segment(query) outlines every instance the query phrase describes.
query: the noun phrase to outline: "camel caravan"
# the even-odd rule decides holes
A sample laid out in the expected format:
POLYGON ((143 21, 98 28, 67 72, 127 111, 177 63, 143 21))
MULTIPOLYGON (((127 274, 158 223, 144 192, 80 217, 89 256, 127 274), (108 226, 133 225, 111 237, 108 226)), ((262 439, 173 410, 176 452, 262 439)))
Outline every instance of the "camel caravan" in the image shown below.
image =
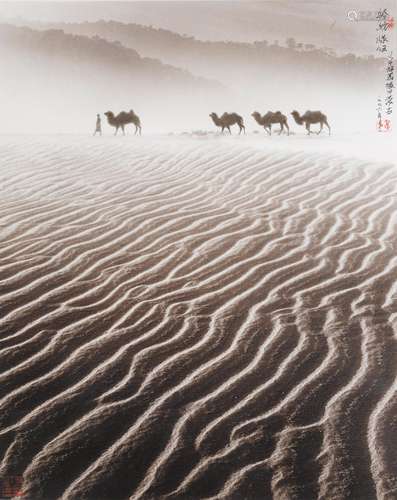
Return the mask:
MULTIPOLYGON (((286 116, 279 111, 273 112, 270 111, 263 115, 261 115, 258 111, 254 111, 251 115, 257 123, 258 125, 263 126, 264 129, 270 136, 272 125, 275 124, 281 125, 278 134, 279 136, 284 131, 284 126, 289 136, 290 131, 286 116)), ((315 132, 310 131, 310 126, 313 124, 320 124, 320 129, 316 132, 317 135, 321 133, 324 125, 326 125, 330 136, 331 130, 326 115, 319 111, 307 111, 301 116, 298 111, 294 110, 291 114, 298 125, 305 125, 308 135, 315 132)), ((236 113, 224 113, 220 118, 216 113, 212 112, 209 116, 211 117, 215 125, 221 129, 221 133, 223 133, 226 127, 231 135, 231 131, 230 126, 237 124, 239 127, 239 135, 243 130, 245 134, 245 128, 243 118, 236 113)))
MULTIPOLYGON (((327 119, 327 116, 320 111, 306 111, 302 116, 295 110, 290 113, 298 125, 305 125, 307 132, 307 136, 313 133, 320 134, 325 124, 328 129, 329 135, 331 134, 331 129, 327 119), (311 132, 310 125, 319 124, 321 128, 316 132, 311 132)), ((272 125, 277 124, 281 127, 278 132, 278 136, 286 130, 287 135, 291 134, 287 121, 287 117, 279 111, 273 112, 269 111, 262 116, 258 111, 254 111, 251 115, 255 121, 259 126, 263 127, 266 132, 270 136, 272 132, 272 125)), ((128 112, 121 111, 117 116, 111 110, 104 113, 107 119, 109 125, 115 128, 115 134, 116 136, 120 127, 125 136, 125 126, 132 123, 135 127, 135 134, 141 135, 141 122, 139 118, 132 109, 128 112)), ((239 134, 246 132, 243 118, 239 114, 226 112, 219 116, 214 112, 209 114, 216 127, 221 128, 221 134, 226 129, 232 134, 230 126, 237 125, 239 128, 239 134)), ((95 136, 97 132, 102 135, 100 115, 97 115, 96 128, 94 134, 95 136)))

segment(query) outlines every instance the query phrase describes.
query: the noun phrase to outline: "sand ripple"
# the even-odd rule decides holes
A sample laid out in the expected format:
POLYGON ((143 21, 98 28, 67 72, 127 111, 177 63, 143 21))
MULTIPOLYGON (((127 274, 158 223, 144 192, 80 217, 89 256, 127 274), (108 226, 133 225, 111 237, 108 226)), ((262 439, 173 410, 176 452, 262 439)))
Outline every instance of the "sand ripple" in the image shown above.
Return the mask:
POLYGON ((0 156, 0 424, 1 476, 24 475, 24 489, 31 499, 223 498, 232 499, 397 499, 397 345, 397 169, 391 164, 364 163, 335 156, 254 149, 235 141, 158 140, 30 140, 23 144, 2 138, 0 156))

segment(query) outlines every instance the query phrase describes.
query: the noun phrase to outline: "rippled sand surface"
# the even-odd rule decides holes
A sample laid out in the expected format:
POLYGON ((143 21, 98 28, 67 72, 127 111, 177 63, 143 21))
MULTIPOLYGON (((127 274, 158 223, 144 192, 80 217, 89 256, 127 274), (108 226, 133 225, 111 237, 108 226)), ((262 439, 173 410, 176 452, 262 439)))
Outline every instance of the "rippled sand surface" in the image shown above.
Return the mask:
POLYGON ((351 160, 330 153, 326 155, 254 147, 238 141, 114 139, 31 140, 1 139, 0 157, 0 477, 24 475, 24 490, 30 499, 249 499, 306 500, 310 499, 397 499, 397 344, 397 168, 392 163, 351 160))

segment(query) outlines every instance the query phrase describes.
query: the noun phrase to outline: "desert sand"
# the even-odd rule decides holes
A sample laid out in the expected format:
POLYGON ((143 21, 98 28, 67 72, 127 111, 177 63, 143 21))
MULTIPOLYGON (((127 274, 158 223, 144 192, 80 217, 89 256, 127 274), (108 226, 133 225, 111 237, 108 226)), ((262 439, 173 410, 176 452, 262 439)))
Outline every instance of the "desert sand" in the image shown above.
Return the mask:
POLYGON ((370 141, 335 136, 247 137, 16 137, 0 137, 0 424, 1 476, 24 476, 23 490, 29 499, 199 499, 397 499, 397 379, 397 172, 387 140, 380 134, 370 141))

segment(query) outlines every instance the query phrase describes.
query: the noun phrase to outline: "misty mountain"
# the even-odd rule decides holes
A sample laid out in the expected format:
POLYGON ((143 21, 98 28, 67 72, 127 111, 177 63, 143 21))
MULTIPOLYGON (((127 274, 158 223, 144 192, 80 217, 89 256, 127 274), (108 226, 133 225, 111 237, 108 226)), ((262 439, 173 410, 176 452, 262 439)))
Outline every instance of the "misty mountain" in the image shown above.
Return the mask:
POLYGON ((25 27, 17 27, 10 25, 0 25, 0 36, 2 75, 2 93, 17 96, 13 105, 13 111, 23 105, 41 115, 56 110, 58 120, 53 124, 59 126, 61 115, 72 115, 75 129, 80 129, 81 121, 96 112, 103 112, 110 108, 116 111, 133 108, 160 126, 166 124, 172 119, 178 120, 179 111, 189 104, 193 114, 205 106, 211 111, 211 104, 215 104, 229 92, 218 82, 194 76, 186 70, 177 68, 152 58, 143 57, 134 49, 125 47, 119 42, 111 42, 97 36, 90 37, 66 33, 60 29, 53 29, 41 31, 25 27))
POLYGON ((168 30, 134 24, 127 24, 111 21, 51 24, 55 28, 62 29, 66 32, 90 37, 99 36, 111 42, 120 41, 124 46, 137 50, 141 55, 160 59, 164 62, 183 68, 203 77, 218 80, 240 92, 244 92, 244 86, 250 85, 250 92, 262 89, 270 92, 278 90, 280 83, 292 80, 296 89, 305 89, 309 82, 321 81, 325 78, 331 78, 342 88, 346 85, 370 88, 379 81, 379 74, 382 70, 384 62, 371 56, 359 57, 352 53, 338 55, 331 48, 318 47, 313 44, 303 44, 291 37, 281 41, 271 42, 263 40, 252 43, 202 41, 190 36, 177 34, 168 30))
POLYGON ((72 62, 80 64, 79 71, 90 65, 101 67, 105 66, 107 71, 111 69, 134 75, 134 80, 139 79, 145 80, 149 77, 156 79, 155 85, 171 81, 173 85, 194 86, 200 85, 206 88, 216 88, 220 91, 221 87, 217 82, 209 82, 203 78, 195 77, 186 70, 177 68, 148 57, 142 57, 132 48, 127 48, 117 41, 108 41, 96 35, 90 37, 66 33, 61 29, 51 29, 43 31, 34 30, 28 27, 17 27, 10 25, 0 25, 0 40, 3 46, 16 50, 21 55, 28 53, 30 57, 37 59, 54 59, 58 62, 72 62))
POLYGON ((347 15, 350 10, 375 12, 380 9, 388 8, 392 15, 396 16, 396 0, 319 0, 315 1, 299 0, 265 1, 252 0, 236 1, 209 0, 193 1, 130 1, 95 1, 85 2, 68 0, 52 2, 36 1, 22 1, 0 2, 0 19, 15 25, 17 19, 26 24, 31 21, 80 23, 85 21, 94 22, 102 19, 164 28, 181 34, 186 33, 202 40, 228 40, 244 42, 252 42, 266 38, 271 43, 293 37, 300 42, 331 47, 341 53, 352 52, 356 54, 375 54, 375 22, 349 22, 347 15))

